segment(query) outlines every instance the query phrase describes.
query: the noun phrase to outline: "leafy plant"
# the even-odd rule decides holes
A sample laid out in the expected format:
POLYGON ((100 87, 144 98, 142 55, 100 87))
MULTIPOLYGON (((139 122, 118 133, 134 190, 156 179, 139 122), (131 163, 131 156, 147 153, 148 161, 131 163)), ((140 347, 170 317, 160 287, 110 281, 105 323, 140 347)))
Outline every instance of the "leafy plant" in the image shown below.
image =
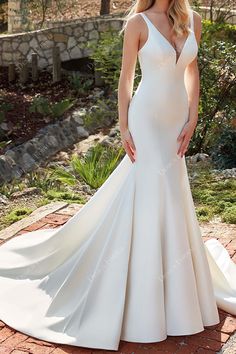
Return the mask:
POLYGON ((55 169, 54 173, 53 178, 63 183, 70 185, 75 185, 78 177, 88 184, 91 188, 97 188, 101 186, 105 181, 118 164, 123 152, 123 147, 118 149, 118 150, 112 147, 105 147, 98 143, 94 146, 88 150, 87 154, 83 157, 78 157, 77 155, 73 155, 70 163, 71 171, 66 170, 60 167, 55 169))
POLYGON ((117 117, 117 102, 112 99, 97 99, 96 105, 91 107, 91 109, 87 111, 85 116, 84 117, 84 125, 87 129, 91 128, 95 128, 96 129, 100 127, 101 128, 105 125, 110 125, 110 123, 115 121, 117 117))
POLYGON ((28 187, 35 187, 39 188, 43 191, 46 192, 50 189, 55 188, 59 188, 59 186, 57 182, 52 178, 53 171, 50 169, 40 169, 40 168, 35 171, 32 171, 27 174, 27 176, 26 183, 28 187))
POLYGON ((71 87, 77 91, 78 93, 83 95, 87 93, 91 87, 93 83, 93 81, 92 79, 84 78, 81 74, 80 72, 76 72, 71 76, 69 76, 69 80, 71 87))
POLYGON ((236 224, 236 205, 232 205, 232 206, 224 211, 222 215, 222 220, 225 222, 233 224, 236 224))
POLYGON ((50 104, 48 98, 41 96, 37 97, 35 97, 32 102, 29 108, 29 111, 32 113, 39 113, 44 116, 49 115, 50 115, 50 104))
POLYGON ((188 154, 192 154, 203 151, 208 153, 217 138, 221 133, 222 127, 231 125, 232 120, 235 115, 235 91, 236 77, 234 68, 235 62, 235 54, 236 46, 231 39, 232 33, 235 33, 235 26, 229 25, 212 25, 208 22, 204 22, 203 29, 203 35, 201 45, 199 49, 199 65, 201 89, 200 92, 199 115, 198 122, 194 135, 190 143, 188 154), (216 32, 219 27, 221 28, 221 34, 216 32), (209 30, 211 33, 209 36, 209 30))
POLYGON ((74 105, 74 102, 69 99, 65 99, 61 101, 53 104, 52 103, 50 107, 51 109, 51 113, 54 118, 60 117, 68 110, 74 105))
POLYGON ((74 105, 74 101, 72 101, 69 99, 65 99, 61 101, 54 103, 50 103, 48 99, 46 97, 40 96, 34 98, 28 110, 32 113, 39 113, 44 116, 51 116, 54 118, 60 117, 69 109, 74 105))
POLYGON ((6 112, 7 112, 13 109, 14 108, 13 104, 6 102, 4 100, 1 96, 0 99, 0 124, 6 117, 6 112))
POLYGON ((227 127, 227 126, 222 128, 221 133, 215 143, 211 150, 212 150, 211 155, 212 159, 218 169, 224 169, 236 167, 236 129, 233 127, 227 127))
MULTIPOLYGON (((113 92, 117 92, 121 66, 122 56, 122 49, 123 35, 121 36, 117 35, 117 31, 111 30, 107 32, 101 33, 101 37, 98 43, 88 43, 88 47, 92 49, 92 54, 89 56, 95 61, 95 70, 101 72, 101 78, 103 78, 105 83, 111 88, 113 92)), ((138 71, 134 81, 134 88, 136 88, 140 77, 140 68, 138 63, 138 71)))

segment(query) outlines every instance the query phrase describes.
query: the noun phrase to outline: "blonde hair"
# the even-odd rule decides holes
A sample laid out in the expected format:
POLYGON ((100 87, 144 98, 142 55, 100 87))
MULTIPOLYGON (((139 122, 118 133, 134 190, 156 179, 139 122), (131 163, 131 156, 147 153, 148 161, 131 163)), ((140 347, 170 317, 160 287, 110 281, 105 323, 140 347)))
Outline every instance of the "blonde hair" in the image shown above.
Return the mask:
MULTIPOLYGON (((170 0, 169 5, 167 12, 167 16, 169 20, 173 25, 172 30, 174 34, 179 35, 184 35, 189 33, 189 11, 191 8, 188 0, 170 0)), ((126 26, 127 22, 134 14, 142 12, 150 8, 154 5, 156 0, 136 0, 134 4, 126 11, 126 15, 123 18, 124 21, 120 34, 124 31, 126 26)))

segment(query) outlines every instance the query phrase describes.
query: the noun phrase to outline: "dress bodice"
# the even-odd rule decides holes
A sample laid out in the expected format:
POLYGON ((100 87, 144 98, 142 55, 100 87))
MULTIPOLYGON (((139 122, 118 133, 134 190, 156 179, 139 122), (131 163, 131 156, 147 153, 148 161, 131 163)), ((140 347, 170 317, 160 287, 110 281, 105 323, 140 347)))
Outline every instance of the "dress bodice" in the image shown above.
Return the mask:
POLYGON ((140 12, 140 14, 143 18, 148 28, 148 37, 145 43, 138 53, 138 56, 142 72, 148 74, 152 75, 161 69, 173 70, 182 72, 190 62, 194 60, 197 55, 198 51, 198 46, 195 35, 194 30, 194 24, 193 11, 191 8, 189 11, 190 24, 189 27, 190 31, 183 45, 180 53, 177 59, 177 52, 172 45, 167 39, 156 27, 144 12, 140 12))

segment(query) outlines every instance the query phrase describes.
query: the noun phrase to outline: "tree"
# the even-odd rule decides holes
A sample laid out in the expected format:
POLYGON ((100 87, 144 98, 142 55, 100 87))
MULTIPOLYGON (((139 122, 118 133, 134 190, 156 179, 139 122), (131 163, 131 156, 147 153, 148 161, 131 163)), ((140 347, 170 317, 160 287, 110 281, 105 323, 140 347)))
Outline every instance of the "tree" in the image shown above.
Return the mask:
POLYGON ((102 15, 109 14, 110 12, 110 0, 101 0, 101 4, 100 15, 102 15))

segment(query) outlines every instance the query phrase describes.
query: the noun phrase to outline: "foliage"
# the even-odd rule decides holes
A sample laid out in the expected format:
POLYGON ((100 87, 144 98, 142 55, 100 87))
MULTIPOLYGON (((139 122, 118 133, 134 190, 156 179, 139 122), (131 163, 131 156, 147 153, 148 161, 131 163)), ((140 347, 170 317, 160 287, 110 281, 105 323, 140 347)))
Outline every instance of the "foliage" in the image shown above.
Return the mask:
POLYGON ((74 101, 69 99, 68 98, 58 102, 54 103, 50 103, 47 97, 39 96, 34 98, 30 106, 29 111, 32 113, 39 113, 44 116, 51 116, 54 118, 60 117, 68 110, 74 105, 74 101))
POLYGON ((9 224, 11 224, 15 222, 20 220, 31 213, 33 210, 29 208, 24 207, 20 208, 21 207, 16 207, 18 208, 15 208, 8 214, 4 217, 4 223, 9 224))
MULTIPOLYGON (((0 125, 5 119, 6 121, 6 113, 14 108, 13 104, 6 102, 4 98, 2 97, 0 97, 0 125)), ((0 149, 6 147, 10 142, 11 144, 11 140, 5 140, 7 139, 7 135, 5 131, 0 128, 0 149)))
POLYGON ((14 108, 12 104, 5 101, 6 100, 2 97, 0 97, 0 124, 6 117, 6 112, 7 112, 13 109, 14 108))
POLYGON ((222 220, 225 222, 233 224, 236 224, 236 205, 232 205, 232 206, 225 210, 222 215, 222 220))
POLYGON ((83 204, 86 202, 84 198, 78 193, 77 193, 70 191, 63 191, 49 190, 45 195, 49 202, 53 200, 62 201, 64 201, 76 203, 83 204))
MULTIPOLYGON (((122 51, 123 33, 120 37, 115 30, 112 30, 107 32, 101 33, 101 37, 98 44, 96 43, 89 43, 88 45, 93 51, 91 57, 95 63, 95 69, 101 72, 101 76, 104 80, 104 81, 113 91, 117 92, 121 66, 122 58, 122 51)), ((140 76, 140 68, 138 62, 137 74, 134 81, 134 88, 136 88, 138 79, 140 76)))
POLYGON ((60 185, 52 178, 52 173, 54 172, 50 169, 43 168, 39 168, 35 171, 32 171, 27 174, 27 176, 25 183, 26 181, 27 187, 34 187, 39 188, 43 191, 46 192, 50 189, 54 188, 55 189, 59 189, 60 185))
POLYGON ((218 169, 223 169, 232 168, 236 167, 236 129, 233 127, 227 127, 227 126, 222 128, 221 133, 215 143, 211 150, 211 156, 213 161, 218 169))
POLYGON ((113 147, 105 147, 98 143, 89 149, 87 153, 84 157, 78 157, 77 155, 73 155, 70 164, 70 171, 66 170, 61 167, 57 167, 54 172, 53 178, 63 183, 70 185, 75 185, 78 178, 86 182, 89 186, 93 188, 97 188, 101 186, 109 176, 114 169, 115 169, 119 162, 123 152, 123 147, 117 149, 113 147))
POLYGON ((202 170, 198 175, 198 176, 191 184, 191 188, 194 201, 196 207, 196 211, 199 221, 210 221, 214 216, 218 216, 224 221, 228 222, 233 223, 233 216, 230 221, 226 221, 226 217, 223 216, 229 214, 232 216, 233 211, 232 207, 236 204, 236 181, 232 178, 224 180, 217 180, 214 174, 211 171, 210 173, 206 170, 202 170))
POLYGON ((190 143, 188 154, 193 154, 202 151, 209 152, 211 147, 221 132, 223 126, 230 126, 235 113, 235 89, 236 77, 234 67, 236 46, 232 40, 235 30, 235 26, 227 25, 212 25, 205 21, 203 28, 203 32, 201 44, 199 50, 199 60, 200 82, 201 86, 200 95, 198 123, 193 137, 190 143))
POLYGON ((110 125, 111 122, 116 120, 117 116, 117 105, 115 100, 107 98, 109 99, 103 100, 105 99, 97 99, 96 104, 97 105, 92 106, 86 113, 84 117, 84 124, 85 128, 89 129, 91 128, 96 129, 100 127, 100 128, 105 126, 103 125, 110 125))
POLYGON ((206 222, 211 220, 214 214, 213 213, 211 209, 207 206, 201 206, 196 209, 196 213, 197 217, 200 222, 206 222))
POLYGON ((93 81, 92 79, 84 78, 80 72, 76 72, 71 76, 69 76, 69 80, 71 88, 76 90, 81 96, 81 94, 83 95, 87 93, 91 87, 93 83, 93 81))

